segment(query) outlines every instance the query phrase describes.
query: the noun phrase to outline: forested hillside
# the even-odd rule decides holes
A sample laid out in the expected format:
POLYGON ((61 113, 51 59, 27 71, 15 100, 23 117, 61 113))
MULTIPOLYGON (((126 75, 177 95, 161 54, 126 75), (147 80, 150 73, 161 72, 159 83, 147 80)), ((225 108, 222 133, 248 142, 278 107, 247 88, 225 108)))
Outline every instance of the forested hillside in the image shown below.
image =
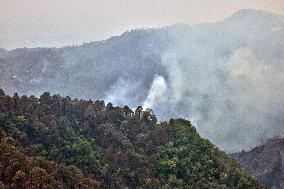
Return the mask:
POLYGON ((252 176, 256 178, 260 182, 265 184, 273 189, 283 189, 284 185, 284 138, 275 137, 266 141, 261 145, 256 147, 251 150, 247 151, 243 151, 236 153, 231 154, 231 157, 235 159, 242 167, 245 170, 252 176))
POLYGON ((13 188, 118 188, 257 188, 264 188, 242 171, 238 165, 207 140, 201 138, 189 121, 182 119, 172 119, 168 122, 157 123, 156 117, 150 109, 144 110, 140 106, 133 112, 128 106, 116 107, 109 103, 105 105, 104 101, 81 100, 44 93, 38 99, 34 96, 20 96, 16 94, 12 97, 5 94, 3 90, 0 90, 0 181, 2 187, 13 188))
POLYGON ((213 142, 227 152, 234 152, 256 146, 263 137, 268 138, 276 134, 284 135, 283 128, 284 116, 284 79, 283 75, 284 69, 283 59, 284 53, 284 17, 269 12, 252 10, 242 10, 219 22, 193 25, 189 24, 180 24, 167 27, 151 29, 139 29, 126 32, 120 36, 112 37, 106 40, 59 48, 22 48, 11 50, 0 49, 0 88, 4 89, 6 93, 12 95, 15 91, 22 95, 34 95, 38 97, 45 91, 75 98, 92 99, 102 99, 106 101, 110 101, 115 105, 122 106, 126 104, 134 110, 139 104, 154 110, 159 120, 181 117, 192 120, 200 134, 213 142))

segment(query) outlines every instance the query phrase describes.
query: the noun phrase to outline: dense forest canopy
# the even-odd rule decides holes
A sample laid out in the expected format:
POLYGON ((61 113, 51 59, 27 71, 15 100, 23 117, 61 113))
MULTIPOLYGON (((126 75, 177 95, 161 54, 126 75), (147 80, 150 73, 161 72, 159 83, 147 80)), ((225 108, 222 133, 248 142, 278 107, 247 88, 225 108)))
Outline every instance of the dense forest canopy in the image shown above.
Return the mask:
POLYGON ((252 178, 242 171, 238 165, 209 141, 200 137, 195 128, 189 121, 180 118, 158 123, 155 115, 151 109, 144 110, 140 105, 134 112, 128 106, 117 107, 109 103, 105 105, 104 101, 79 100, 68 97, 63 97, 45 92, 38 99, 34 96, 19 96, 16 92, 13 97, 6 95, 2 89, 0 91, 0 186, 8 188, 130 188, 242 188, 264 188, 252 178))
POLYGON ((81 99, 102 99, 117 105, 122 106, 126 104, 133 109, 142 104, 154 110, 159 120, 182 117, 192 121, 201 135, 229 153, 256 146, 264 138, 269 138, 276 134, 284 135, 283 127, 284 119, 284 74, 283 58, 284 54, 284 17, 269 12, 253 10, 241 10, 223 20, 213 23, 199 24, 195 25, 187 24, 179 24, 167 27, 152 29, 139 29, 126 32, 120 36, 112 37, 107 40, 60 48, 23 48, 11 50, 0 50, 0 88, 4 89, 6 93, 12 95, 15 91, 22 95, 34 95, 38 97, 45 91, 81 99))

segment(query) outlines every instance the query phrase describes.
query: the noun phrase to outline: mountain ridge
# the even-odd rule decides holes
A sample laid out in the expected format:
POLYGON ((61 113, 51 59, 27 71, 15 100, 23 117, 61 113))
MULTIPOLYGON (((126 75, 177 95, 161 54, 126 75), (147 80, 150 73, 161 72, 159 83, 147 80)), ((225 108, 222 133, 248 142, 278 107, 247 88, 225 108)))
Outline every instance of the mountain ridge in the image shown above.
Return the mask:
POLYGON ((246 171, 260 182, 274 189, 279 189, 283 188, 284 184, 284 169, 283 165, 284 159, 284 138, 275 137, 265 141, 261 146, 258 146, 248 151, 243 151, 236 153, 231 154, 231 157, 237 161, 242 167, 246 171))
POLYGON ((122 36, 123 35, 129 33, 133 31, 137 31, 141 30, 146 31, 161 30, 166 29, 172 27, 188 27, 202 25, 213 24, 223 22, 227 20, 238 18, 240 17, 243 18, 254 15, 260 19, 260 17, 284 17, 284 15, 279 14, 263 10, 255 9, 242 9, 235 12, 231 15, 221 20, 217 21, 210 23, 212 22, 206 23, 208 22, 194 24, 188 23, 181 23, 153 28, 137 28, 130 30, 126 31, 119 35, 111 36, 105 39, 92 41, 86 42, 84 42, 80 44, 72 44, 60 47, 30 47, 32 48, 25 47, 17 48, 8 50, 0 47, 0 51, 13 51, 19 49, 32 49, 43 48, 50 49, 48 48, 55 49, 53 48, 59 49, 79 47, 81 46, 93 44, 102 42, 106 42, 111 39, 122 36))
POLYGON ((248 188, 265 189, 266 187, 260 184, 241 170, 239 166, 209 141, 200 137, 195 128, 190 121, 180 118, 158 123, 154 113, 151 109, 144 110, 140 105, 134 112, 127 106, 122 107, 114 106, 110 103, 106 104, 102 101, 80 100, 44 92, 38 99, 34 96, 20 96, 16 94, 12 97, 7 95, 0 88, 0 186, 30 188, 136 188, 241 188, 248 188))
POLYGON ((284 46, 283 42, 284 32, 283 22, 275 17, 263 23, 261 18, 253 24, 247 20, 255 20, 251 14, 241 19, 230 19, 214 23, 198 25, 178 25, 159 29, 141 30, 134 30, 101 42, 94 42, 79 46, 59 48, 50 48, 18 49, 0 54, 0 86, 10 95, 15 93, 39 96, 42 92, 47 91, 77 98, 94 99, 102 99, 118 105, 128 104, 131 108, 140 105, 148 105, 157 112, 159 120, 165 120, 171 117, 184 117, 194 120, 199 132, 227 151, 236 151, 254 146, 258 144, 263 133, 270 137, 278 133, 284 134, 281 128, 281 122, 283 118, 284 101, 281 88, 283 64, 284 46), (250 119, 244 120, 245 115, 250 119), (244 134, 238 131, 245 130, 244 134), (254 98, 255 94, 260 98, 254 98))

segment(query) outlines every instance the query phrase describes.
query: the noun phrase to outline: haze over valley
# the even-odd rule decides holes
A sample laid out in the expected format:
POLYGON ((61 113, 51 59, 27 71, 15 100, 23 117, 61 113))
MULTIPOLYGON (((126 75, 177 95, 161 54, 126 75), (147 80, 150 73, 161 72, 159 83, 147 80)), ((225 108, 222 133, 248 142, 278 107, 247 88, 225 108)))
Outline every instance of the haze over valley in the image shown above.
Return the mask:
POLYGON ((153 29, 138 29, 126 32, 119 36, 113 37, 103 41, 91 42, 82 45, 68 46, 61 48, 20 48, 12 50, 0 49, 0 85, 9 95, 15 93, 39 96, 43 91, 49 91, 53 94, 58 94, 87 99, 101 99, 119 106, 127 105, 135 109, 139 105, 153 109, 159 121, 180 117, 190 119, 202 136, 209 139, 223 150, 233 152, 252 148, 265 139, 277 135, 283 136, 284 112, 284 40, 284 17, 270 12, 247 9, 237 12, 221 21, 201 24, 180 24, 153 29))

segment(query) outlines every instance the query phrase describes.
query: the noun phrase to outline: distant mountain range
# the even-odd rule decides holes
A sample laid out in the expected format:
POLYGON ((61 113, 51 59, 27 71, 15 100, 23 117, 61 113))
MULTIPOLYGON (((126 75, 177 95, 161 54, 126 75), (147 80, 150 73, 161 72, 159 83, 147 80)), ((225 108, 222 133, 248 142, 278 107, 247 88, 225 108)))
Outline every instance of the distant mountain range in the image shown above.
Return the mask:
POLYGON ((102 99, 121 105, 127 104, 133 107, 140 105, 154 109, 160 121, 173 117, 184 117, 192 120, 203 137, 207 137, 226 151, 236 151, 254 146, 263 138, 267 138, 277 134, 283 134, 284 112, 284 64, 284 17, 263 11, 249 10, 242 10, 220 22, 194 25, 182 24, 156 29, 141 29, 127 32, 122 35, 103 41, 87 43, 80 46, 72 46, 61 48, 24 48, 8 51, 0 49, 0 87, 10 94, 17 92, 21 94, 41 94, 44 90, 77 98, 102 99))
POLYGON ((242 167, 245 170, 251 175, 255 177, 259 182, 265 184, 273 189, 282 189, 284 186, 284 138, 273 138, 268 140, 263 144, 247 152, 243 151, 239 153, 230 154, 242 167))

